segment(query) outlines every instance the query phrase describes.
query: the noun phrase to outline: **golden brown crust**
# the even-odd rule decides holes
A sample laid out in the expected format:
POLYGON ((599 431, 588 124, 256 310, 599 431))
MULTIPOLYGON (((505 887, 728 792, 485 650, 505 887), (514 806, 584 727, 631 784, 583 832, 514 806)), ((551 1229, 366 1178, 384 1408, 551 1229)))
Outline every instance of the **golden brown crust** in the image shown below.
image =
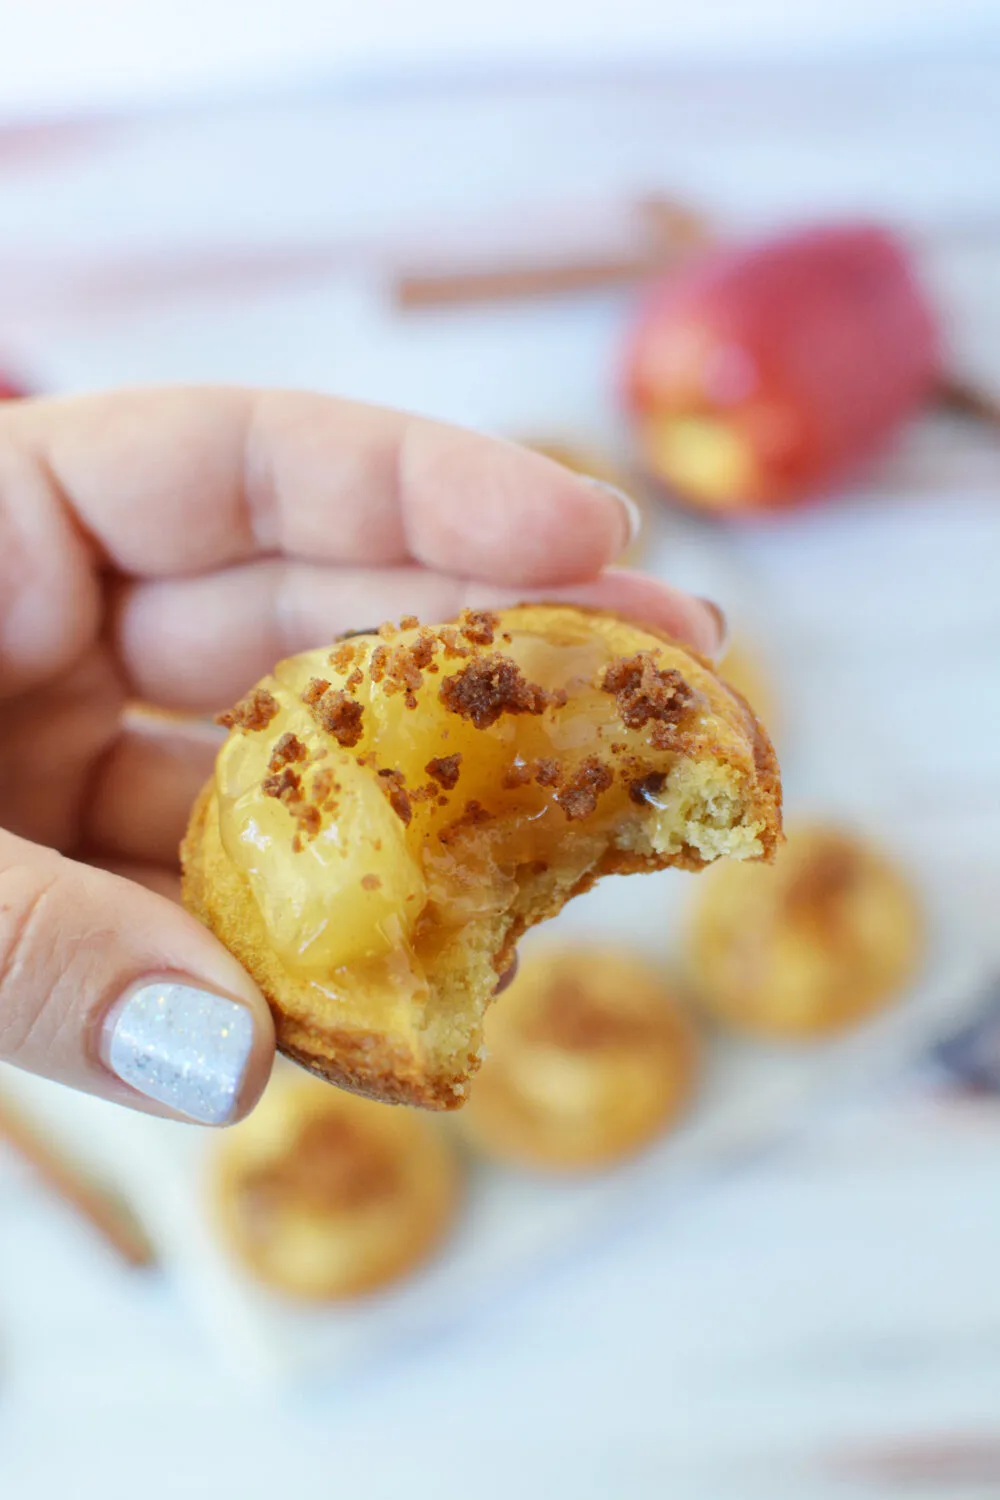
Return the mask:
MULTIPOLYGON (((272 1008, 280 1050, 320 1078, 369 1097, 441 1110, 462 1106, 480 1054, 476 1027, 446 1055, 418 1026, 389 1025, 374 1009, 358 1008, 337 1020, 335 1010, 314 1011, 311 984, 288 973, 272 949, 244 875, 226 857, 219 841, 217 800, 211 782, 198 799, 182 849, 185 905, 213 929, 254 976, 272 1008)), ((674 736, 671 753, 731 769, 746 793, 741 817, 754 827, 759 853, 769 859, 781 837, 780 782, 771 742, 744 700, 724 684, 704 658, 679 648, 668 636, 597 612, 554 606, 530 606, 500 615, 466 613, 456 625, 431 632, 443 646, 442 671, 455 678, 472 661, 487 660, 503 647, 496 637, 508 619, 527 617, 533 629, 543 629, 550 612, 558 621, 589 619, 621 644, 622 667, 608 689, 627 696, 626 714, 643 718, 642 734, 662 729, 674 736), (684 661, 715 704, 726 700, 727 728, 722 738, 686 727, 693 698, 682 673, 684 661), (668 668, 650 660, 653 641, 669 647, 668 668)), ((647 846, 625 847, 608 838, 578 875, 561 882, 540 858, 518 867, 519 899, 476 956, 476 990, 465 989, 452 961, 448 993, 466 1003, 470 994, 486 996, 489 974, 502 975, 524 930, 555 915, 567 901, 607 874, 648 871, 671 865, 699 871, 711 858, 687 843, 663 853, 647 846)), ((612 796, 621 799, 632 815, 656 788, 649 758, 617 753, 625 747, 599 740, 596 754, 567 769, 542 757, 497 773, 496 788, 520 788, 523 771, 531 785, 548 788, 573 837, 612 796)), ((474 787, 477 730, 464 749, 417 763, 416 774, 431 777, 426 786, 408 785, 391 765, 376 773, 383 792, 404 829, 431 804, 457 791, 437 828, 440 847, 461 860, 481 827, 487 839, 496 814, 462 790, 474 787)), ((276 729, 270 776, 312 777, 309 798, 299 784, 275 789, 282 805, 300 821, 297 847, 308 847, 319 823, 305 821, 306 812, 316 813, 316 789, 325 773, 301 758, 296 744, 276 729)), ((533 692, 555 696, 513 673, 508 681, 491 666, 460 706, 471 716, 512 710, 536 723, 533 692)), ((386 626, 374 651, 409 651, 386 626)), ((352 656, 339 669, 355 668, 371 648, 352 636, 352 656)), ((380 888, 369 867, 358 871, 358 883, 366 891, 380 888)), ((320 678, 315 696, 319 703, 331 684, 320 678)), ((411 689, 405 676, 399 680, 402 700, 411 689)), ((368 751, 357 756, 358 765, 373 765, 368 751)), ((439 696, 433 677, 423 689, 439 696)))

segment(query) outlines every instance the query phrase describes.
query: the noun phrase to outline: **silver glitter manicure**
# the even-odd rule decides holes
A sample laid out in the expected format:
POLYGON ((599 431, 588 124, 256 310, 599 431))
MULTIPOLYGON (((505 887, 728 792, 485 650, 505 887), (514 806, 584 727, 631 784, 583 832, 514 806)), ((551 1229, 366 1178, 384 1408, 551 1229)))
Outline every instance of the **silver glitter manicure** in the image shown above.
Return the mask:
POLYGON ((107 1054, 108 1065, 118 1077, 141 1093, 202 1124, 225 1124, 233 1112, 253 1042, 253 1019, 248 1007, 207 991, 176 983, 150 983, 133 992, 114 1018, 107 1054))

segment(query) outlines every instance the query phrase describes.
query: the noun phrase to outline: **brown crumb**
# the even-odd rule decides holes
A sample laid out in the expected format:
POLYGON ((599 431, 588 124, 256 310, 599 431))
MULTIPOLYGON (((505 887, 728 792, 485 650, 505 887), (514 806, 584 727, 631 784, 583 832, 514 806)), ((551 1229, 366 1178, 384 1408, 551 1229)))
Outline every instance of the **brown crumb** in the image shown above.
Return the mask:
POLYGON ((372 891, 380 889, 382 885, 381 877, 374 873, 370 873, 363 876, 361 882, 362 888, 367 891, 372 891))
POLYGON ((490 645, 494 642, 495 634, 500 622, 499 615, 492 611, 467 609, 462 611, 459 620, 460 633, 467 640, 476 645, 490 645))
POLYGON ((342 748, 350 748, 358 744, 364 733, 363 727, 364 707, 342 690, 328 690, 313 707, 314 716, 323 729, 334 737, 342 748))
POLYGON ((236 704, 233 709, 218 715, 216 719, 217 723, 227 728, 239 727, 242 731, 260 731, 267 727, 280 710, 280 706, 274 696, 266 689, 256 687, 236 704))
POLYGON ((376 680, 373 664, 373 681, 385 679, 385 692, 387 696, 400 692, 404 693, 404 702, 410 710, 416 707, 416 694, 423 682, 422 666, 429 661, 434 645, 424 637, 419 637, 411 644, 401 644, 387 648, 378 648, 372 659, 380 650, 384 653, 379 662, 379 675, 376 680))
POLYGON ((380 638, 385 641, 390 641, 394 639, 398 633, 397 629, 392 621, 385 621, 378 626, 377 633, 380 638))
POLYGON ((470 720, 477 729, 485 729, 494 723, 504 714, 541 714, 552 699, 540 686, 528 682, 515 662, 499 654, 489 654, 471 661, 459 672, 442 680, 439 691, 439 699, 447 710, 470 720))
POLYGON ((301 776, 287 764, 283 769, 274 772, 263 779, 262 788, 263 794, 286 802, 298 800, 301 796, 301 776))
POLYGON ((513 762, 504 773, 501 784, 504 789, 512 790, 527 784, 532 780, 532 768, 529 764, 522 762, 513 762))
POLYGON ((438 836, 441 842, 447 845, 454 841, 465 828, 481 825, 492 820, 493 815, 476 800, 472 799, 467 802, 461 815, 455 820, 440 831, 438 836))
POLYGON ((336 779, 334 770, 330 767, 323 767, 315 773, 312 781, 311 790, 312 801, 317 805, 321 805, 327 802, 335 791, 340 791, 340 786, 336 779))
POLYGON ((301 695, 302 702, 310 707, 314 706, 323 696, 330 687, 329 681, 321 678, 312 678, 301 695))
POLYGON ((344 687, 345 691, 354 694, 363 681, 363 672, 361 668, 355 667, 349 674, 345 680, 344 687))
POLYGON ((472 655, 472 648, 461 640, 458 629, 454 626, 444 625, 438 631, 438 637, 444 649, 445 658, 466 658, 472 655))
POLYGON ((369 665, 371 680, 374 685, 381 682, 385 673, 385 664, 388 651, 384 645, 379 645, 373 650, 369 665))
POLYGON ((383 769, 378 772, 379 777, 383 782, 383 789, 393 810, 406 826, 412 821, 412 801, 404 785, 405 775, 397 770, 383 769))
POLYGON ((553 758, 541 758, 534 765, 534 779, 537 785, 544 787, 558 786, 561 778, 561 769, 559 761, 553 758))
POLYGON ((349 672, 356 660, 359 648, 348 641, 336 645, 328 658, 329 663, 338 673, 345 674, 349 672))
POLYGON ((305 834, 310 840, 314 839, 319 832, 322 825, 322 817, 319 809, 310 803, 302 803, 294 808, 300 832, 305 834))
POLYGON ((430 670, 432 666, 432 658, 439 643, 433 632, 427 629, 421 629, 409 648, 412 662, 419 668, 430 670))
POLYGON ((428 775, 445 790, 450 791, 458 784, 462 756, 460 752, 448 756, 431 759, 424 768, 428 775))
POLYGON ((621 658, 607 666, 600 684, 603 691, 614 694, 620 718, 628 729, 642 729, 650 720, 674 726, 694 701, 694 692, 679 672, 672 668, 662 669, 656 666, 652 653, 641 651, 628 658, 621 658))
POLYGON ((409 630, 418 628, 420 623, 418 617, 412 614, 402 615, 400 622, 400 630, 409 630))
POLYGON ((581 819, 593 813, 600 795, 611 787, 613 780, 613 772, 595 757, 588 757, 580 765, 570 778, 564 781, 554 799, 560 805, 569 821, 581 819))
POLYGON ((268 763, 268 771, 277 772, 290 763, 301 761, 306 758, 307 752, 306 746, 293 733, 287 732, 280 737, 274 748, 268 763))
POLYGON ((628 793, 631 801, 639 805, 645 805, 662 791, 667 779, 666 774, 662 772, 654 772, 630 781, 628 788, 628 793))

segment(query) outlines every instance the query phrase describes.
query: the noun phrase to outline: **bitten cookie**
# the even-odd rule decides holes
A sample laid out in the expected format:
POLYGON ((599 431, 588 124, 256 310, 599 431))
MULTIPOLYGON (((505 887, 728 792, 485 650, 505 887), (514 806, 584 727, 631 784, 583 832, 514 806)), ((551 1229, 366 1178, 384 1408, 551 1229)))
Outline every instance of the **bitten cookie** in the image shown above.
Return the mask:
POLYGON ((479 1061, 484 1011, 522 933, 606 874, 680 866, 694 871, 723 856, 768 860, 780 839, 780 780, 770 741, 750 710, 705 662, 673 641, 614 616, 564 606, 529 605, 494 613, 467 611, 455 624, 423 629, 413 619, 284 661, 225 718, 232 730, 194 812, 182 850, 185 901, 251 972, 272 1005, 280 1049, 326 1079, 382 1099, 447 1109, 461 1105, 479 1061))

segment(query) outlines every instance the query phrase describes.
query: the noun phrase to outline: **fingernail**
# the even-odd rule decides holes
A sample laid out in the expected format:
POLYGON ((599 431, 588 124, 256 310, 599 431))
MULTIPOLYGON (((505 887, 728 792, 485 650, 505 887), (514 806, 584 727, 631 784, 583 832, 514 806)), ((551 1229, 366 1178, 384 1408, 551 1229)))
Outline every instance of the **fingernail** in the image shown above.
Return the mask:
POLYGON ((625 551, 636 542, 641 532, 643 521, 641 510, 634 499, 616 486, 604 480, 588 475, 581 476, 590 484, 615 498, 621 507, 624 518, 625 533, 620 549, 620 553, 625 551))
POLYGON ((253 1042, 253 1019, 248 1007, 201 988, 165 981, 148 983, 132 991, 112 1017, 106 1048, 106 1063, 119 1078, 140 1093, 199 1123, 223 1125, 234 1112, 253 1042))
POLYGON ((721 659, 728 647, 730 635, 728 619, 725 613, 718 604, 706 598, 699 598, 699 602, 711 616, 715 627, 717 643, 713 653, 716 660, 721 659))

